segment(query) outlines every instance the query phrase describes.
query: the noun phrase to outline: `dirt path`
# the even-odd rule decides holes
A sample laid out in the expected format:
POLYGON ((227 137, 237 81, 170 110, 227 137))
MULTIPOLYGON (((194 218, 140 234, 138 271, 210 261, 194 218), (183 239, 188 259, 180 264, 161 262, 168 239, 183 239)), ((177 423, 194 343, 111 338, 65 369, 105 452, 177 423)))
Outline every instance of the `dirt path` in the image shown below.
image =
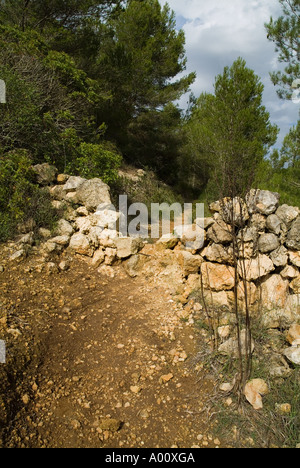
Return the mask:
POLYGON ((80 259, 74 261, 68 272, 46 276, 20 266, 2 272, 0 287, 2 306, 15 311, 8 318, 10 328, 19 330, 22 335, 13 337, 14 342, 22 340, 30 344, 29 338, 38 328, 43 344, 43 358, 38 367, 27 371, 24 375, 24 383, 17 390, 20 407, 15 419, 8 422, 5 445, 11 447, 47 447, 168 448, 215 447, 221 444, 215 439, 205 411, 201 413, 213 387, 213 382, 200 377, 191 364, 200 338, 194 326, 182 320, 182 309, 172 299, 169 290, 144 279, 129 278, 120 267, 115 269, 115 278, 104 277, 80 259))

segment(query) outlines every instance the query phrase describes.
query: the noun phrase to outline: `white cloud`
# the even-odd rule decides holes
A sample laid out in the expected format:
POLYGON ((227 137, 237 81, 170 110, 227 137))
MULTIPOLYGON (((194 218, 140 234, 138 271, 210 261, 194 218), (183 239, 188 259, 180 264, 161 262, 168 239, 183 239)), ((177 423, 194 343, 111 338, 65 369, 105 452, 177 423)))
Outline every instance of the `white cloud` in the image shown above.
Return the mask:
MULTIPOLYGON (((205 91, 212 92, 215 78, 218 74, 222 73, 225 66, 230 65, 240 56, 246 60, 248 66, 254 70, 261 78, 265 86, 264 102, 270 112, 272 121, 280 126, 284 125, 284 132, 297 122, 299 108, 294 104, 282 105, 277 96, 276 90, 270 80, 269 73, 278 69, 278 63, 274 45, 268 40, 264 24, 269 21, 270 16, 277 17, 281 14, 281 7, 278 0, 168 0, 169 7, 176 12, 178 26, 184 30, 186 37, 186 49, 188 61, 187 72, 197 71, 197 79, 192 88, 196 96, 205 91)), ((185 104, 188 98, 184 97, 180 104, 185 104)), ((279 144, 281 143, 283 132, 282 128, 279 144)), ((160 0, 163 5, 165 0, 160 0)))

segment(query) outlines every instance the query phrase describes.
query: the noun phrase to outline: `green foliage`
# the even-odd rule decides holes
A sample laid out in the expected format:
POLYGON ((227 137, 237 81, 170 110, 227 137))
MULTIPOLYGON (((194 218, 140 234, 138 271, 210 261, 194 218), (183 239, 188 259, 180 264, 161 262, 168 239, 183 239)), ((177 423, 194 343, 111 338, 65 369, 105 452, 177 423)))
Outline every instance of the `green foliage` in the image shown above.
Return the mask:
POLYGON ((81 143, 78 152, 79 156, 75 160, 70 168, 72 172, 86 178, 101 178, 105 183, 110 184, 116 180, 118 176, 118 170, 122 161, 120 154, 115 151, 108 149, 106 145, 102 144, 94 145, 96 144, 81 143))
POLYGON ((256 185, 264 189, 280 193, 281 197, 281 202, 294 206, 300 206, 300 122, 299 120, 297 126, 293 127, 285 138, 281 150, 274 150, 269 160, 265 160, 261 165, 256 181, 256 185))
POLYGON ((30 219, 32 219, 36 228, 41 227, 52 227, 56 219, 56 215, 54 210, 51 205, 49 193, 41 191, 35 183, 35 175, 31 168, 32 164, 32 160, 26 151, 22 150, 18 150, 0 156, 0 241, 4 241, 16 233, 16 227, 30 219))
MULTIPOLYGON (((161 143, 163 136, 167 141, 167 135, 159 124, 169 112, 168 107, 172 101, 179 99, 189 88, 195 78, 195 73, 175 80, 176 76, 185 70, 186 60, 184 47, 185 41, 183 32, 176 30, 175 16, 166 5, 162 8, 158 0, 150 0, 142 1, 132 0, 127 2, 127 7, 109 22, 110 34, 108 39, 99 51, 98 64, 101 83, 111 98, 99 112, 98 117, 108 125, 107 135, 117 143, 127 159, 133 163, 140 161, 140 154, 145 152, 148 165, 155 169, 159 166, 160 159, 169 158, 161 143), (151 159, 147 156, 152 153, 151 159)), ((169 125, 169 134, 175 128, 169 125)))
POLYGON ((134 181, 126 177, 119 177, 112 185, 112 190, 113 202, 117 205, 119 194, 126 194, 128 197, 129 204, 136 203, 142 203, 146 205, 150 214, 151 212, 151 203, 167 203, 171 205, 174 203, 183 203, 182 197, 174 191, 171 187, 164 183, 162 183, 152 171, 146 170, 145 176, 136 181, 134 181))
POLYGON ((200 179, 204 182, 208 180, 208 191, 213 199, 228 196, 232 197, 244 195, 251 187, 259 167, 271 146, 275 143, 278 131, 277 127, 271 125, 268 113, 262 103, 263 84, 251 69, 247 68, 244 60, 240 58, 230 67, 225 67, 224 73, 216 78, 214 95, 205 94, 201 96, 192 110, 191 116, 185 127, 187 142, 194 148, 193 158, 187 162, 198 170, 200 179))
POLYGON ((271 78, 274 84, 280 86, 280 89, 277 91, 280 98, 286 99, 290 99, 292 92, 292 84, 294 80, 300 77, 300 54, 299 45, 300 23, 300 5, 299 0, 279 0, 279 1, 283 8, 283 15, 276 20, 271 18, 269 23, 265 25, 270 40, 275 43, 277 52, 279 52, 279 61, 283 63, 287 64, 283 72, 275 72, 271 74, 271 78))

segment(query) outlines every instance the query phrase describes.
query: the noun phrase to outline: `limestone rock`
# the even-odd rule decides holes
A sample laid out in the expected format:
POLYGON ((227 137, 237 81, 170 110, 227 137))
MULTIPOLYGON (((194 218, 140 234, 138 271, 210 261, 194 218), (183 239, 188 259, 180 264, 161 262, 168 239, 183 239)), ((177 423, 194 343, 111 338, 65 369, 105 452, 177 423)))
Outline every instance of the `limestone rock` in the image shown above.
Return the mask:
POLYGON ((96 225, 104 229, 106 228, 111 229, 116 229, 117 223, 119 220, 121 216, 125 216, 121 213, 116 211, 114 207, 111 205, 104 204, 97 207, 97 211, 96 212, 92 217, 95 221, 96 225))
POLYGON ((277 209, 276 214, 286 225, 288 225, 295 220, 300 213, 300 209, 297 207, 292 207, 285 204, 283 205, 282 205, 277 209))
POLYGON ((205 218, 198 218, 195 220, 195 224, 196 224, 201 228, 206 230, 207 229, 212 225, 213 225, 215 221, 212 217, 209 217, 205 218))
POLYGON ((75 228, 81 233, 87 235, 90 231, 92 226, 90 217, 88 216, 86 217, 80 217, 75 220, 75 228))
POLYGON ((299 339, 300 339, 300 325, 298 324, 293 324, 288 331, 287 335, 287 339, 292 346, 293 342, 299 339))
POLYGON ((279 235, 281 231, 282 220, 275 214, 269 215, 266 221, 266 226, 268 230, 269 231, 274 234, 277 235, 279 235))
POLYGON ((259 239, 258 242, 258 248, 260 252, 264 253, 268 253, 277 249, 280 245, 279 239, 278 238, 275 234, 271 233, 266 233, 268 234, 262 234, 259 239))
POLYGON ((269 393, 269 389, 267 384, 264 380, 260 379, 254 379, 247 383, 244 390, 244 393, 247 400, 253 407, 256 410, 261 410, 263 407, 262 396, 266 395, 269 393))
POLYGON ((233 255, 232 248, 227 248, 225 247, 221 244, 217 244, 213 243, 213 244, 204 249, 201 253, 203 257, 205 257, 208 261, 213 262, 215 262, 223 264, 227 263, 232 264, 233 262, 233 255))
POLYGON ((201 266, 201 271, 203 280, 203 284, 206 289, 211 289, 216 291, 233 290, 235 282, 234 279, 235 275, 234 272, 234 268, 226 265, 221 265, 208 262, 204 262, 201 266))
POLYGON ((76 195, 78 202, 85 206, 89 211, 95 211, 100 204, 105 203, 111 204, 110 192, 108 185, 103 182, 99 179, 95 178, 90 180, 85 181, 77 188, 76 195))
POLYGON ((180 252, 176 252, 176 258, 183 271, 183 275, 188 276, 192 274, 199 273, 200 269, 201 263, 203 263, 203 258, 199 255, 192 255, 190 252, 186 251, 178 251, 180 252))
POLYGON ((261 285, 261 299, 264 309, 268 310, 279 309, 284 309, 287 303, 289 292, 289 281, 282 278, 281 275, 275 274, 268 276, 261 285))
POLYGON ((64 247, 69 245, 70 240, 70 236, 66 235, 62 235, 64 236, 58 236, 54 238, 48 240, 50 241, 47 242, 54 244, 56 244, 60 246, 64 246, 64 247))
POLYGON ((290 262, 295 266, 299 268, 300 268, 300 251, 296 252, 291 251, 287 254, 289 255, 290 262))
POLYGON ((241 260, 239 263, 239 272, 242 276, 245 270, 246 281, 254 281, 265 276, 275 269, 272 260, 268 256, 260 254, 256 258, 250 259, 246 259, 242 262, 241 260))
POLYGON ((199 250, 203 247, 206 235, 205 231, 200 227, 196 224, 191 225, 181 226, 175 227, 174 231, 174 235, 178 237, 181 241, 183 245, 190 249, 195 250, 199 250))
MULTIPOLYGON (((228 355, 234 358, 239 358, 239 351, 238 340, 236 337, 232 337, 219 346, 218 350, 221 354, 228 355)), ((247 334, 246 330, 242 330, 241 333, 240 339, 241 349, 242 355, 245 356, 247 352, 246 346, 247 338, 247 334)), ((253 353, 255 348, 255 345, 252 339, 251 346, 251 353, 253 353)))
POLYGON ((161 237, 157 242, 157 246, 158 245, 165 249, 173 249, 177 245, 179 241, 178 237, 171 233, 170 234, 166 234, 161 237))
POLYGON ((300 275, 298 275, 297 278, 296 278, 291 282, 290 286, 292 290, 293 290, 295 294, 300 294, 300 275))
POLYGON ((299 251, 300 249, 300 216, 294 221, 293 221, 292 225, 287 237, 286 244, 288 248, 299 251))
POLYGON ((296 278, 299 274, 299 269, 291 265, 287 265, 280 273, 283 278, 288 279, 292 279, 296 278))
POLYGON ((101 234, 99 238, 100 243, 104 248, 109 247, 116 248, 116 242, 119 236, 118 232, 115 230, 104 229, 101 234))
POLYGON ((268 191, 252 189, 246 196, 246 200, 248 208, 250 214, 255 213, 259 213, 265 215, 269 215, 273 213, 277 210, 279 204, 280 196, 278 193, 273 193, 268 191))
POLYGON ((125 259, 131 256, 136 254, 143 248, 144 244, 141 238, 133 238, 129 237, 127 238, 118 238, 115 240, 115 244, 117 249, 117 254, 118 258, 123 259, 125 259))
POLYGON ((71 236, 74 232, 73 228, 69 222, 64 219, 60 219, 57 224, 57 228, 56 231, 59 236, 71 236))
POLYGON ((92 260, 92 265, 97 268, 103 263, 104 263, 105 259, 105 252, 101 249, 100 249, 95 252, 95 253, 92 260))
POLYGON ((259 213, 253 213, 250 220, 250 227, 254 227, 257 231, 261 231, 259 232, 265 231, 266 227, 266 217, 263 215, 259 213))
POLYGON ((65 185, 70 177, 69 175, 65 174, 58 174, 56 180, 59 185, 65 185))
POLYGON ((226 244, 232 242, 231 226, 227 224, 221 219, 220 218, 216 220, 216 222, 208 229, 207 233, 207 237, 213 241, 215 243, 219 243, 226 244))
POLYGON ((284 246, 280 246, 280 247, 272 252, 271 251, 270 258, 275 266, 278 267, 284 267, 287 265, 288 261, 288 251, 284 246))
POLYGON ((91 257, 93 254, 93 250, 87 237, 80 233, 78 233, 73 235, 70 241, 70 246, 69 244, 70 249, 79 254, 82 255, 91 257))
POLYGON ((292 363, 299 366, 300 364, 300 346, 298 345, 296 345, 289 348, 285 349, 283 353, 286 358, 292 363))
POLYGON ((243 226, 248 219, 249 219, 249 215, 248 211, 247 206, 244 200, 239 197, 232 198, 224 198, 220 203, 220 213, 222 218, 227 224, 232 225, 232 222, 236 226, 243 226))
POLYGON ((71 176, 68 180, 63 187, 63 189, 65 192, 66 193, 76 192, 79 187, 87 180, 83 178, 75 176, 71 176))

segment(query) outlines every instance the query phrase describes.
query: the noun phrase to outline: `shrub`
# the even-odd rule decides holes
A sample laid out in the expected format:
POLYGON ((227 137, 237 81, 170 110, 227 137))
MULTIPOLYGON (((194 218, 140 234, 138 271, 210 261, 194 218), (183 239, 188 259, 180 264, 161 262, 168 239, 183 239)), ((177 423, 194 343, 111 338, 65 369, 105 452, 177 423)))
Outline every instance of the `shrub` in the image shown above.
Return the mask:
POLYGON ((118 170, 122 161, 122 156, 112 149, 103 144, 97 144, 81 143, 79 149, 79 157, 72 163, 73 169, 76 173, 85 178, 101 178, 105 183, 110 184, 116 180, 118 176, 118 170))
POLYGON ((5 241, 15 234, 17 226, 31 219, 33 220, 36 227, 45 227, 52 228, 56 219, 56 213, 51 204, 50 195, 45 191, 41 191, 35 183, 35 174, 32 169, 32 160, 26 150, 16 150, 0 156, 0 241, 5 241))

